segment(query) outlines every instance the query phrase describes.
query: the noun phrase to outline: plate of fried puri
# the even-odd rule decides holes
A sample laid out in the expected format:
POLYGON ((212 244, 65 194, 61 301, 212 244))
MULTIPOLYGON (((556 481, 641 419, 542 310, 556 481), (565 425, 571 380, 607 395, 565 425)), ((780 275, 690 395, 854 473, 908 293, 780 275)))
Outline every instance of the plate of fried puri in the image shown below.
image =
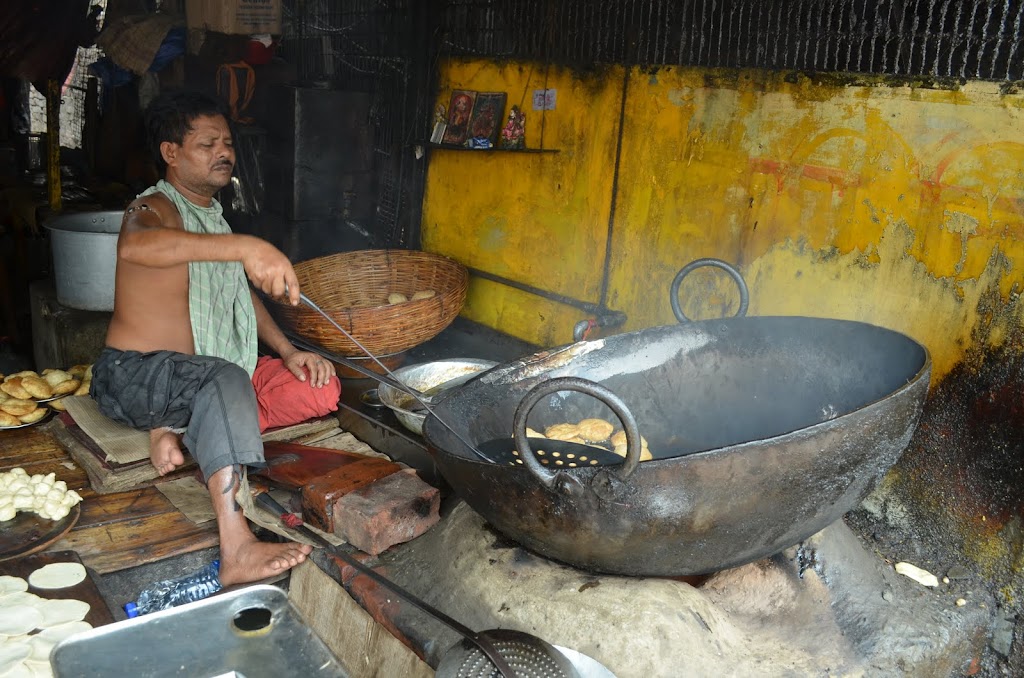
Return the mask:
POLYGON ((91 378, 91 365, 82 364, 65 369, 48 368, 39 373, 31 370, 27 370, 7 375, 0 375, 0 430, 21 428, 41 423, 54 411, 61 411, 65 409, 62 400, 67 397, 88 394, 91 378))

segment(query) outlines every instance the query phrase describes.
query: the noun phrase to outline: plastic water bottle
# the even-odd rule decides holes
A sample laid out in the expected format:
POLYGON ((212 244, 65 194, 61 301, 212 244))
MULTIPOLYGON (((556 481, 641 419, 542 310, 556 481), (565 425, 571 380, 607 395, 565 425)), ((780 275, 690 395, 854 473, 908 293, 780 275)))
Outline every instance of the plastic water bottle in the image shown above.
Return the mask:
POLYGON ((124 609, 129 619, 134 617, 200 600, 214 594, 222 588, 219 578, 219 560, 215 560, 201 569, 188 575, 175 579, 165 580, 157 582, 141 592, 136 601, 125 604, 124 609))

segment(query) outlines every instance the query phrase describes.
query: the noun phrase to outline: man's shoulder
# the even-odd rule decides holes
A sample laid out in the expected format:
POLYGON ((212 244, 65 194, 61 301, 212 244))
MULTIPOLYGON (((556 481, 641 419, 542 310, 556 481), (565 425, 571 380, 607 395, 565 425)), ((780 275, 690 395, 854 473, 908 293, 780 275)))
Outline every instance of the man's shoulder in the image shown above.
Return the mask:
POLYGON ((135 223, 140 226, 146 225, 151 226, 156 225, 147 221, 137 221, 148 213, 157 215, 160 219, 161 224, 166 227, 183 228, 181 216, 175 204, 163 193, 157 191, 155 192, 141 194, 126 206, 124 217, 123 226, 135 223))

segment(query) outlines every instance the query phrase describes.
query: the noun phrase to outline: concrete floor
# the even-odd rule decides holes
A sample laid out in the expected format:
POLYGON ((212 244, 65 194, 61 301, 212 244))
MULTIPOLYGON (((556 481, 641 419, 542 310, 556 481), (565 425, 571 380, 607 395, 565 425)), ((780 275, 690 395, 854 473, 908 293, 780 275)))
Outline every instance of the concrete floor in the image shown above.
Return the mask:
POLYGON ((141 590, 161 580, 179 578, 200 569, 218 557, 218 548, 209 548, 133 568, 103 575, 93 573, 93 577, 116 622, 127 618, 122 605, 136 599, 141 590))
MULTIPOLYGON (((93 572, 93 577, 101 594, 117 622, 127 618, 123 607, 125 603, 136 600, 141 591, 159 581, 186 576, 202 568, 219 557, 219 549, 212 547, 132 568, 103 575, 93 572)), ((271 584, 288 591, 288 574, 282 576, 258 582, 262 584, 271 584)), ((270 533, 257 533, 265 540, 278 540, 277 536, 270 533)), ((243 587, 237 586, 224 590, 224 592, 243 587)))

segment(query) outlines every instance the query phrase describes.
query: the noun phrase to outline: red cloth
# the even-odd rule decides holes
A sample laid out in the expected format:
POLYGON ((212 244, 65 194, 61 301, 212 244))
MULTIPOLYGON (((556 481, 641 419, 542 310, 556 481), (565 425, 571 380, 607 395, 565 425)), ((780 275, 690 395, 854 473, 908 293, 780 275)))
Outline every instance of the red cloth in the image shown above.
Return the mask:
POLYGON ((290 372, 281 359, 264 356, 259 358, 252 380, 256 393, 260 429, 261 433, 268 429, 296 424, 337 410, 341 391, 340 379, 335 376, 321 388, 314 388, 309 385, 307 371, 307 381, 301 382, 290 372))

